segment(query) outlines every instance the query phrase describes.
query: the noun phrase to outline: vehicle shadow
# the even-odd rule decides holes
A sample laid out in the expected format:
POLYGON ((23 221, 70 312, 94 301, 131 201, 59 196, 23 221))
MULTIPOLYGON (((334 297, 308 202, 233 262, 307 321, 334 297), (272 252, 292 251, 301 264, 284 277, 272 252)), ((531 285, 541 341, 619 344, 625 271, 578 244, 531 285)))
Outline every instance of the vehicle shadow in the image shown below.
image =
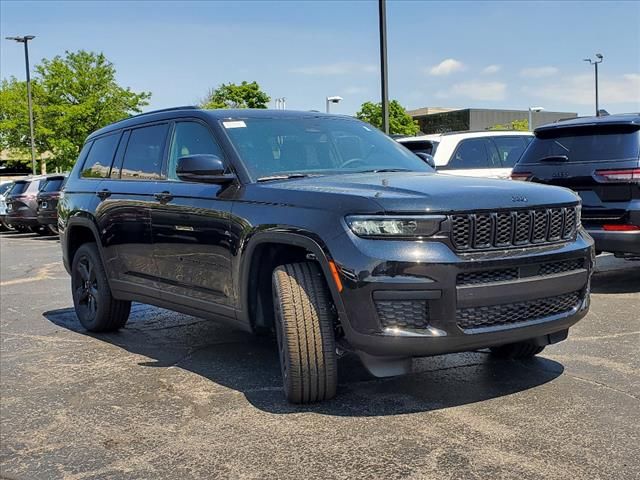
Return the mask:
POLYGON ((597 272, 593 275, 591 283, 591 292, 595 294, 619 294, 640 292, 640 261, 636 261, 630 268, 624 268, 613 270, 597 272))
POLYGON ((414 373, 406 376, 381 379, 371 377, 353 354, 339 360, 339 384, 337 397, 331 401, 305 406, 292 405, 285 400, 282 390, 279 364, 274 338, 260 338, 208 321, 141 304, 134 304, 128 325, 117 333, 91 334, 81 327, 72 308, 67 308, 45 312, 43 316, 56 325, 119 347, 129 352, 145 356, 152 360, 139 363, 144 367, 161 368, 176 367, 192 372, 220 385, 241 392, 252 405, 263 411, 280 414, 306 412, 340 416, 373 416, 392 415, 436 410, 473 403, 517 393, 549 382, 561 375, 564 369, 560 363, 541 357, 526 362, 495 360, 485 352, 473 352, 414 360, 414 373))

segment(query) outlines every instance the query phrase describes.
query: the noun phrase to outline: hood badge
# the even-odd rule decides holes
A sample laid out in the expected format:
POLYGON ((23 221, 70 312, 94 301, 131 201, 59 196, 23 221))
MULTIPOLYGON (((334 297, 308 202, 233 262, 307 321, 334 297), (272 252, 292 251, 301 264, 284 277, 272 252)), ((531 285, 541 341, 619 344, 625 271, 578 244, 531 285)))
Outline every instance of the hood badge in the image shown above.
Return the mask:
POLYGON ((522 195, 512 195, 512 202, 521 202, 525 203, 528 201, 526 197, 522 195))

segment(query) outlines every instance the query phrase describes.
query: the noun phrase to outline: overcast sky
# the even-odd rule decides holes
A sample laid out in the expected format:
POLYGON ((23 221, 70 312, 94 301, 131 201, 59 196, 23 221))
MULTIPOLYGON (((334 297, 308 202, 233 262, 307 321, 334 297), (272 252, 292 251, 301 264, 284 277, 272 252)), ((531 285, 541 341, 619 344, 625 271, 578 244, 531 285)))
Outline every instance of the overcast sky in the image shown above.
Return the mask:
MULTIPOLYGON (((75 49, 102 51, 116 66, 120 83, 133 89, 153 92, 149 109, 196 103, 208 90, 223 82, 258 81, 272 98, 286 96, 288 108, 324 110, 324 98, 329 95, 341 95, 345 100, 332 111, 353 114, 365 100, 380 100, 377 1, 199 2, 144 1, 140 2, 21 2, 3 0, 0 4, 0 69, 2 78, 13 76, 24 78, 23 50, 4 36, 32 34, 38 36, 30 45, 32 63, 75 49)), ((523 109, 535 105, 551 110, 591 114, 593 110, 593 68, 581 60, 600 52, 605 58, 600 70, 601 106, 611 112, 640 111, 640 2, 451 2, 387 1, 389 78, 389 94, 408 108, 431 106, 523 109)))

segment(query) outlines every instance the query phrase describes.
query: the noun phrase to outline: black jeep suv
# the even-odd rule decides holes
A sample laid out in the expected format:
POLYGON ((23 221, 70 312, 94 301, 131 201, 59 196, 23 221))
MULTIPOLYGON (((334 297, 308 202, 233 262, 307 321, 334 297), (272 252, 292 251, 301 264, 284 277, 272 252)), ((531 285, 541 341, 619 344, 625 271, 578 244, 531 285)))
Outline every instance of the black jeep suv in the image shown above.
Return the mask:
POLYGON ((143 114, 101 129, 89 136, 59 200, 59 221, 64 263, 71 277, 74 304, 80 323, 90 331, 111 331, 125 325, 133 300, 224 322, 239 328, 260 333, 276 332, 286 396, 292 402, 312 402, 333 397, 337 386, 337 352, 355 351, 372 374, 383 376, 409 372, 412 358, 489 347, 499 357, 528 357, 541 352, 545 345, 566 339, 568 329, 587 313, 594 244, 580 227, 580 201, 570 190, 525 183, 437 175, 422 160, 373 127, 352 118, 308 112, 253 110, 206 111, 185 107, 143 114))
POLYGON ((512 172, 512 178, 571 188, 582 197, 582 221, 586 230, 594 238, 596 250, 612 252, 618 256, 640 257, 640 114, 621 114, 608 116, 579 118, 538 127, 535 131, 535 137, 512 172))

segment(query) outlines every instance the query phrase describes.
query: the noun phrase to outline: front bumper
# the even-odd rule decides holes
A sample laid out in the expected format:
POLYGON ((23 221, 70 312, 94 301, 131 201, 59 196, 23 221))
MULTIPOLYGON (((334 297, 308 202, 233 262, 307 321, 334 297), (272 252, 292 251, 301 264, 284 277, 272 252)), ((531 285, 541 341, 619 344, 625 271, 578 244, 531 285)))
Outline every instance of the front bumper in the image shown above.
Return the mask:
POLYGON ((595 228, 590 228, 586 231, 594 238, 596 250, 615 253, 640 254, 640 231, 607 231, 595 228))
POLYGON ((342 236, 332 250, 342 253, 334 258, 341 272, 344 288, 340 295, 338 308, 346 339, 353 349, 375 356, 400 357, 427 356, 501 345, 534 338, 544 343, 544 337, 565 331, 587 313, 589 304, 589 286, 594 257, 593 240, 581 232, 574 242, 515 250, 456 254, 440 242, 404 242, 360 239, 349 234, 342 236), (422 324, 416 324, 417 310, 426 317, 422 324), (557 265, 572 264, 571 270, 561 270, 557 265), (476 279, 469 283, 462 283, 467 278, 476 279))

